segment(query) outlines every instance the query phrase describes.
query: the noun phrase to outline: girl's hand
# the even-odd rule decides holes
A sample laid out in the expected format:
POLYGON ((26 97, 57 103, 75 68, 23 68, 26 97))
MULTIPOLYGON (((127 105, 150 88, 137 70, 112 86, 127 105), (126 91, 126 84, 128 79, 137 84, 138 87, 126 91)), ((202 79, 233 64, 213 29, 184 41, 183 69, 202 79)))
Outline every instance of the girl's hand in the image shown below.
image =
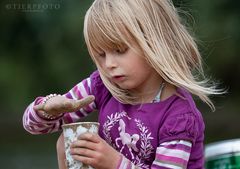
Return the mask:
POLYGON ((57 151, 57 153, 58 165, 59 169, 67 169, 66 162, 65 150, 64 141, 63 132, 59 137, 57 141, 56 147, 57 151))
POLYGON ((89 104, 94 101, 95 97, 91 95, 79 100, 77 100, 69 99, 63 96, 57 96, 53 97, 46 101, 46 103, 40 104, 33 107, 35 111, 40 112, 38 113, 45 112, 48 114, 56 116, 63 113, 69 112, 73 112, 77 111, 81 108, 88 105, 89 104))
POLYGON ((83 133, 78 139, 78 140, 71 145, 71 153, 73 158, 87 165, 89 165, 97 169, 113 169, 117 168, 117 166, 120 160, 121 156, 121 154, 114 149, 108 144, 98 135, 90 133, 83 133))

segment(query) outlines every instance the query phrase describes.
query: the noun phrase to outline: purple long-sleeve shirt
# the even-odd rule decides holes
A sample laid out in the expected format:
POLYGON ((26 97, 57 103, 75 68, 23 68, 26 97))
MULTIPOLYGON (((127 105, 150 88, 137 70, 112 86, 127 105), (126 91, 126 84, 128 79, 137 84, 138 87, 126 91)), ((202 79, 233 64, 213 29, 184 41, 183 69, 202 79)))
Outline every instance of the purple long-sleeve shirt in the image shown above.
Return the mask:
POLYGON ((135 105, 123 104, 114 98, 104 85, 99 75, 98 70, 88 78, 79 83, 64 96, 74 99, 80 99, 88 95, 95 95, 95 101, 88 106, 76 112, 66 113, 61 118, 54 120, 49 120, 43 119, 33 110, 33 106, 41 103, 43 97, 37 98, 33 103, 29 105, 24 114, 23 119, 24 128, 28 131, 34 134, 48 133, 60 130, 63 123, 69 123, 78 121, 82 117, 86 116, 94 110, 98 110, 99 114, 98 120, 100 124, 99 135, 124 156, 118 166, 120 168, 129 168, 133 166, 137 166, 141 168, 184 168, 195 169, 204 167, 203 147, 204 133, 204 123, 201 114, 196 107, 191 95, 184 89, 177 88, 177 94, 173 95, 167 99, 159 102, 141 104, 135 105))

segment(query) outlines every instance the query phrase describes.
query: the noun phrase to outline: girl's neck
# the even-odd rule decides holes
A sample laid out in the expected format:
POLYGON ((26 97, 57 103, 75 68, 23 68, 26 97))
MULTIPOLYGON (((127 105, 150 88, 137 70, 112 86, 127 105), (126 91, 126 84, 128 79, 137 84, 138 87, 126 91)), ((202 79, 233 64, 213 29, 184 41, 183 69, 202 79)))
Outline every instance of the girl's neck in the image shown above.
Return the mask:
POLYGON ((137 90, 134 90, 130 92, 135 96, 137 105, 138 104, 145 103, 152 103, 156 97, 159 93, 160 89, 161 90, 159 98, 162 101, 167 99, 173 95, 176 94, 176 88, 174 85, 167 83, 156 71, 145 83, 145 84, 137 88, 137 90), (164 82, 164 88, 162 85, 164 82), (160 88, 163 87, 162 89, 160 88))
POLYGON ((141 94, 138 95, 136 100, 137 104, 148 103, 163 101, 167 99, 173 95, 178 95, 177 92, 177 90, 175 86, 168 83, 164 81, 161 82, 163 83, 159 83, 158 88, 155 92, 149 92, 141 95, 141 94), (154 99, 158 98, 157 99, 157 100, 154 99))
POLYGON ((160 74, 155 73, 143 84, 145 85, 140 86, 136 89, 132 91, 131 91, 133 95, 137 98, 136 101, 138 103, 149 103, 153 101, 156 96, 159 92, 161 85, 164 81, 159 75, 160 74))

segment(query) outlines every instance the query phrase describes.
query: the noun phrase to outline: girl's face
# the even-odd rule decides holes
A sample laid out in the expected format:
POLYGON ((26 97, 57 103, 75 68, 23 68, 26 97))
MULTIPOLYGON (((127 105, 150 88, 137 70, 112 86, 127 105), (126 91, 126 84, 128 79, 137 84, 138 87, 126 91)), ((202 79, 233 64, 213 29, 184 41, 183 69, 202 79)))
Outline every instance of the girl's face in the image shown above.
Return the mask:
POLYGON ((150 88, 148 87, 156 84, 159 85, 159 76, 153 68, 149 66, 149 65, 144 58, 137 53, 133 49, 126 47, 125 48, 117 49, 109 51, 105 51, 99 52, 98 56, 96 57, 102 69, 106 72, 109 79, 112 82, 119 86, 120 88, 129 90, 135 92, 142 92, 146 91, 150 88))

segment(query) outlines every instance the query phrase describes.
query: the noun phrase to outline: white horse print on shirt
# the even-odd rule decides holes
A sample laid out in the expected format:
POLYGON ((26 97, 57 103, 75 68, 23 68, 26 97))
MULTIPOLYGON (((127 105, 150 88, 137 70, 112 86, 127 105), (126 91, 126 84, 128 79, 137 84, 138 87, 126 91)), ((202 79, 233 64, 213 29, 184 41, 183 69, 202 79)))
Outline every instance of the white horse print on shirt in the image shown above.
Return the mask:
POLYGON ((130 160, 137 166, 142 169, 148 169, 151 167, 143 162, 151 158, 151 156, 154 156, 154 148, 151 143, 153 139, 151 131, 141 119, 133 119, 129 117, 127 112, 123 111, 121 112, 116 112, 111 114, 107 116, 107 119, 103 125, 103 133, 106 140, 110 145, 116 149, 121 149, 121 153, 130 160), (139 130, 135 132, 139 133, 130 135, 128 132, 127 134, 125 128, 126 124, 125 125, 126 121, 130 123, 132 126, 134 121, 135 125, 135 128, 139 130), (113 129, 115 126, 118 127, 119 135, 119 137, 113 140, 112 141, 113 137, 112 134, 116 134, 115 131, 113 132, 113 129), (136 144, 137 142, 139 146, 137 149, 136 144), (128 151, 124 154, 123 152, 124 150, 128 151), (132 154, 134 153, 131 151, 133 151, 137 154, 132 154), (127 121, 122 120, 123 118, 127 121), (113 133, 111 134, 112 131, 113 133), (129 157, 127 156, 130 155, 129 157), (135 155, 134 157, 132 156, 135 155))
POLYGON ((129 133, 126 133, 125 128, 126 125, 122 119, 120 119, 119 122, 119 126, 118 128, 120 137, 116 138, 115 143, 116 141, 116 145, 119 149, 120 147, 120 145, 118 143, 120 140, 122 144, 123 145, 120 151, 122 154, 123 149, 127 146, 128 149, 131 155, 132 159, 134 159, 134 156, 132 152, 132 148, 135 152, 138 152, 139 151, 137 147, 136 146, 137 141, 139 140, 140 136, 137 134, 130 135, 129 133))

